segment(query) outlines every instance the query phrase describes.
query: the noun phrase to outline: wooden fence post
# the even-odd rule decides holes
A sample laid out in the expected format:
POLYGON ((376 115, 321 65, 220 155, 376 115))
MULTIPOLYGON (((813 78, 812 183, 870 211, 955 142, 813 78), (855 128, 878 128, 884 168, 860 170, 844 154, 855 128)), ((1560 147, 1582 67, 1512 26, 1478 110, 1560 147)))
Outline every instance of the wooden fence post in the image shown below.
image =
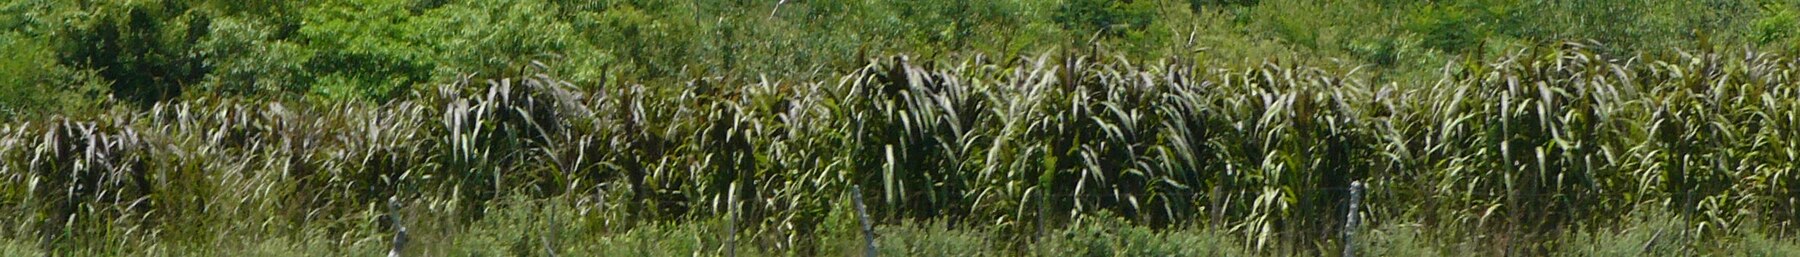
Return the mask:
POLYGON ((1344 244, 1343 257, 1355 257, 1355 250, 1354 237, 1360 222, 1359 216, 1357 214, 1359 210, 1364 187, 1360 181, 1354 181, 1349 188, 1350 192, 1349 206, 1347 214, 1347 221, 1345 225, 1343 238, 1344 244))
POLYGON ((389 218, 395 233, 392 239, 390 251, 387 256, 392 257, 397 257, 402 256, 410 239, 408 234, 408 230, 404 226, 400 211, 401 207, 397 197, 389 197, 388 202, 389 218))
POLYGON ((1223 225, 1225 213, 1223 207, 1224 196, 1220 186, 1214 184, 1206 196, 1210 202, 1210 209, 1207 211, 1211 211, 1211 226, 1217 230, 1222 230, 1226 227, 1223 225))
POLYGON ((1047 202, 1050 197, 1041 189, 1033 192, 1037 194, 1037 225, 1036 223, 1037 234, 1034 243, 1041 242, 1048 232, 1046 229, 1047 219, 1045 213, 1048 208, 1047 202))
POLYGON ((725 224, 725 231, 727 236, 725 248, 725 257, 735 257, 735 246, 737 238, 736 236, 735 221, 737 214, 736 193, 737 189, 737 185, 734 181, 729 187, 727 197, 727 206, 725 224))
POLYGON ((862 230, 865 237, 865 256, 872 257, 877 256, 875 239, 875 235, 873 229, 873 225, 867 214, 861 191, 859 186, 853 186, 852 191, 853 200, 860 222, 861 220, 862 230))

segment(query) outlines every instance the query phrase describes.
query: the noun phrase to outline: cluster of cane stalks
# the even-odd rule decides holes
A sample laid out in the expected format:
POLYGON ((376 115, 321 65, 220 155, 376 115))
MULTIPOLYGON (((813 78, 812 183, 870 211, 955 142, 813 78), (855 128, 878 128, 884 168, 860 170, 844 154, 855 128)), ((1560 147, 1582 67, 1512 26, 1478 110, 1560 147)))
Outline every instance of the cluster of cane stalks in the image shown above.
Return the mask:
POLYGON ((388 198, 446 225, 480 222, 506 198, 574 208, 573 216, 553 223, 588 233, 620 233, 641 225, 732 217, 734 233, 760 248, 808 252, 821 225, 849 204, 852 187, 860 187, 874 223, 926 221, 989 229, 1009 242, 1027 246, 1046 226, 1055 228, 1101 212, 1153 228, 1211 227, 1225 231, 1253 249, 1332 243, 1340 236, 1352 181, 1369 185, 1359 213, 1369 224, 1404 223, 1458 232, 1475 241, 1522 241, 1571 230, 1605 227, 1628 213, 1654 207, 1685 220, 1681 235, 1708 236, 1747 230, 1793 231, 1800 188, 1800 68, 1792 57, 1746 51, 1692 52, 1660 57, 1606 56, 1581 43, 1568 43, 1446 65, 1434 84, 1372 83, 1355 73, 1274 63, 1245 68, 1225 68, 1174 58, 1146 64, 1105 56, 1049 55, 1011 59, 965 58, 940 60, 880 59, 831 81, 796 82, 702 78, 676 85, 575 85, 548 74, 462 81, 413 92, 411 98, 387 103, 316 104, 246 99, 190 99, 145 109, 0 123, 0 232, 50 247, 127 245, 145 238, 175 237, 194 242, 226 242, 250 235, 313 233, 348 239, 385 233, 388 198))

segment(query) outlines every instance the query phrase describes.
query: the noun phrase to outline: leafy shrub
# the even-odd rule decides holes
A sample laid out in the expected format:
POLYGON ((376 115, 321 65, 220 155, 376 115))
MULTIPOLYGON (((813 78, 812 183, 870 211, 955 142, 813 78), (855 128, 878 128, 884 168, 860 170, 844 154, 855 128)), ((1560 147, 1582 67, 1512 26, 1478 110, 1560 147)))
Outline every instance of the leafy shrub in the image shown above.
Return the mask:
POLYGON ((1097 32, 1107 35, 1114 36, 1122 35, 1129 30, 1143 29, 1156 19, 1153 1, 1093 0, 1068 0, 1058 7, 1052 19, 1060 24, 1066 29, 1078 32, 1082 35, 1091 35, 1097 32))
POLYGON ((260 20, 235 17, 227 17, 213 20, 209 33, 195 46, 197 54, 204 56, 205 65, 213 71, 199 87, 206 94, 252 96, 281 96, 308 92, 313 81, 305 69, 312 56, 312 51, 295 42, 279 39, 273 34, 280 29, 260 20))
POLYGON ((1261 2, 1260 0, 1186 0, 1187 3, 1191 11, 1198 13, 1206 12, 1206 9, 1233 6, 1254 6, 1261 2))
POLYGON ((430 43, 414 46, 429 49, 436 54, 429 60, 436 64, 431 77, 437 79, 452 78, 460 74, 478 74, 485 77, 517 76, 525 73, 521 69, 534 61, 555 64, 566 55, 578 55, 593 51, 591 46, 583 44, 577 47, 580 37, 569 19, 559 17, 555 6, 535 1, 504 1, 479 0, 451 3, 421 12, 405 21, 403 26, 405 30, 430 43))
POLYGON ((1428 5, 1410 16, 1404 28, 1422 36, 1423 45, 1429 48, 1450 53, 1463 53, 1472 50, 1486 38, 1485 28, 1480 25, 1484 23, 1482 13, 1473 13, 1470 9, 1463 7, 1449 7, 1434 5, 1428 5))
POLYGON ((661 5, 642 6, 624 3, 618 3, 597 12, 588 12, 580 14, 583 18, 575 21, 571 24, 580 35, 599 47, 603 47, 607 54, 616 58, 626 75, 655 78, 674 75, 681 71, 685 61, 696 60, 693 56, 689 56, 693 41, 708 38, 696 33, 696 24, 685 22, 690 20, 666 18, 656 11, 661 5))
POLYGON ((110 81, 112 96, 144 106, 179 96, 184 86, 196 83, 208 73, 200 57, 189 50, 208 32, 210 17, 189 11, 183 3, 146 2, 116 5, 94 14, 91 21, 70 27, 61 40, 64 48, 60 50, 62 62, 83 69, 96 70, 100 77, 110 81))
POLYGON ((1796 32, 1796 27, 1800 25, 1800 12, 1791 7, 1772 3, 1763 5, 1763 10, 1767 15, 1752 22, 1752 34, 1750 35, 1753 41, 1758 44, 1763 45, 1780 42, 1794 37, 1796 32))
POLYGON ((422 44, 424 38, 419 36, 420 31, 434 28, 409 26, 410 15, 407 4, 401 1, 344 0, 324 2, 304 10, 303 25, 298 30, 298 40, 305 42, 313 54, 304 64, 307 74, 317 77, 311 92, 338 100, 363 100, 386 101, 410 89, 412 85, 428 81, 437 64, 432 59, 436 54, 422 44))
POLYGON ((1408 50, 1412 50, 1414 42, 1409 42, 1407 37, 1390 35, 1379 35, 1352 42, 1347 49, 1350 53, 1361 57, 1367 62, 1375 65, 1379 67, 1388 67, 1396 64, 1402 60, 1402 56, 1406 55, 1408 50))
POLYGON ((14 33, 0 34, 0 118, 20 116, 27 113, 34 113, 53 110, 54 103, 43 97, 61 91, 47 84, 44 76, 58 68, 54 59, 53 52, 40 41, 27 38, 20 38, 14 33))

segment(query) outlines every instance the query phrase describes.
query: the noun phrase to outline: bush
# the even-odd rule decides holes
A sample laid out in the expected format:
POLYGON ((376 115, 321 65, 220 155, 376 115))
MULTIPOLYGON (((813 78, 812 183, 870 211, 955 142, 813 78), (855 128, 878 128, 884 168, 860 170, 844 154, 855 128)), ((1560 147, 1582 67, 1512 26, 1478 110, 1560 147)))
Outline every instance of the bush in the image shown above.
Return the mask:
POLYGON ((1800 13, 1797 13, 1794 8, 1776 4, 1764 4, 1763 9, 1767 16, 1757 19, 1752 22, 1752 29, 1751 38, 1754 43, 1761 45, 1766 45, 1781 42, 1789 39, 1795 36, 1795 27, 1800 25, 1800 13))
POLYGON ((26 113, 36 113, 51 109, 52 104, 40 96, 57 91, 47 85, 43 75, 49 73, 58 68, 48 48, 39 41, 20 37, 11 33, 0 35, 0 118, 19 116, 26 113))
POLYGON ((422 26, 410 26, 409 4, 399 1, 346 0, 325 2, 304 10, 303 25, 298 29, 299 38, 314 53, 303 65, 309 75, 317 77, 316 83, 310 90, 329 99, 386 101, 408 90, 412 85, 428 81, 437 64, 431 58, 436 55, 425 45, 421 45, 425 38, 419 36, 419 31, 430 28, 422 26))
POLYGON ((1261 0, 1186 0, 1191 11, 1195 13, 1201 13, 1207 11, 1205 9, 1234 6, 1256 6, 1261 0))
POLYGON ((1482 24, 1483 14, 1479 13, 1471 13, 1470 8, 1462 7, 1446 7, 1435 5, 1429 5, 1412 14, 1405 25, 1406 29, 1423 36, 1423 43, 1426 47, 1449 53, 1464 53, 1472 50, 1488 36, 1482 24))
POLYGON ((1058 23, 1062 24, 1063 28, 1078 32, 1082 35, 1091 35, 1097 32, 1109 36, 1116 36, 1123 35, 1126 31, 1146 28, 1156 18, 1152 1, 1091 0, 1069 0, 1060 5, 1052 19, 1058 23))
POLYGON ((13 33, 0 34, 0 120, 22 117, 35 117, 48 115, 82 113, 98 107, 108 92, 105 85, 97 80, 95 72, 75 70, 59 64, 53 47, 44 40, 13 33))
POLYGON ((111 92, 114 97, 144 106, 179 96, 184 86, 196 83, 208 73, 200 57, 189 49, 208 32, 210 17, 190 11, 181 3, 149 2, 108 6, 93 14, 90 22, 69 27, 60 40, 64 46, 60 51, 63 62, 78 68, 96 70, 98 75, 111 83, 111 92))
POLYGON ((265 96, 281 96, 307 92, 314 80, 303 66, 312 59, 312 51, 295 42, 279 39, 273 34, 280 29, 260 20, 235 17, 226 17, 215 20, 207 34, 196 47, 196 52, 205 57, 205 66, 213 71, 200 86, 201 92, 211 95, 233 95, 254 97, 265 96))
POLYGON ((531 1, 504 1, 480 0, 447 4, 422 12, 406 21, 403 28, 425 42, 434 42, 414 47, 430 49, 435 55, 429 60, 436 64, 430 77, 438 80, 452 78, 460 74, 479 74, 486 77, 516 76, 523 73, 518 69, 534 61, 556 64, 566 55, 592 53, 593 47, 578 44, 580 37, 569 19, 557 17, 557 7, 546 3, 531 1))

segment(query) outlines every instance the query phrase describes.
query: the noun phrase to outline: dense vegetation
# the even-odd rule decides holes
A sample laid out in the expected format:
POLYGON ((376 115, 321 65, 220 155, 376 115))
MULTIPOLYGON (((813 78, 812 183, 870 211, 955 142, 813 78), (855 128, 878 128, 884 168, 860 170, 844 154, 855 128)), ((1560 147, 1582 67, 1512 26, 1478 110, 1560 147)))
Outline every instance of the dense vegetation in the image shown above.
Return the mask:
POLYGON ((1422 87, 1376 84, 1321 70, 1273 63, 1252 69, 1213 69, 1176 62, 1134 65, 1094 58, 976 59, 920 65, 903 58, 879 62, 831 81, 794 83, 767 82, 722 86, 706 79, 663 90, 637 84, 582 91, 549 75, 447 84, 400 102, 320 104, 202 98, 82 120, 62 118, 0 126, 0 157, 7 160, 4 198, 18 216, 4 221, 20 235, 36 234, 56 245, 106 245, 174 242, 232 249, 238 234, 333 238, 339 246, 382 233, 385 198, 411 207, 402 213, 455 242, 463 224, 511 217, 523 252, 536 252, 540 243, 557 251, 584 252, 592 241, 648 224, 716 219, 728 213, 748 244, 772 251, 818 252, 833 230, 851 226, 845 194, 860 184, 882 223, 937 222, 952 228, 990 230, 983 238, 1002 245, 1039 241, 1044 229, 1111 216, 1154 229, 1210 225, 1256 251, 1335 242, 1347 186, 1354 180, 1372 185, 1364 214, 1375 224, 1410 224, 1436 229, 1446 244, 1497 243, 1495 251, 1536 251, 1565 246, 1536 238, 1607 228, 1638 209, 1672 214, 1685 224, 1664 232, 1679 249, 1731 249, 1732 234, 1791 232, 1800 168, 1800 95, 1793 58, 1757 53, 1694 53, 1683 59, 1624 61, 1569 44, 1514 53, 1489 62, 1449 67, 1439 83, 1422 87))
POLYGON ((1376 255, 1523 254, 1795 255, 1800 187, 1799 3, 1784 1, 1207 1, 455 1, 20 1, 0 7, 0 156, 0 256, 47 252, 80 255, 374 255, 388 250, 395 229, 409 228, 413 255, 629 255, 752 254, 845 255, 860 252, 861 233, 851 193, 865 198, 884 253, 912 255, 1165 255, 1320 254, 1340 251, 1344 232, 1361 234, 1360 251, 1376 255), (1348 212, 1348 188, 1357 180, 1369 186, 1361 211, 1348 212), (1345 232, 1347 214, 1367 221, 1345 232))
POLYGON ((1343 71, 1356 66, 1380 80, 1430 84, 1442 64, 1569 40, 1599 40, 1608 54, 1673 54, 1673 49, 1693 49, 1787 51, 1800 46, 1795 24, 1800 5, 1788 0, 1620 1, 1358 1, 1244 0, 880 1, 859 0, 758 1, 724 0, 495 1, 491 0, 167 1, 99 1, 19 0, 0 4, 0 71, 1 116, 39 117, 184 98, 235 97, 385 102, 405 98, 409 91, 451 81, 466 73, 489 79, 522 75, 518 68, 535 61, 550 67, 547 71, 584 88, 615 84, 674 84, 702 77, 722 77, 744 84, 765 76, 782 81, 820 80, 859 67, 870 58, 902 54, 928 59, 983 54, 1004 59, 1072 49, 1101 48, 1145 63, 1176 56, 1220 67, 1253 67, 1268 59, 1343 71))

